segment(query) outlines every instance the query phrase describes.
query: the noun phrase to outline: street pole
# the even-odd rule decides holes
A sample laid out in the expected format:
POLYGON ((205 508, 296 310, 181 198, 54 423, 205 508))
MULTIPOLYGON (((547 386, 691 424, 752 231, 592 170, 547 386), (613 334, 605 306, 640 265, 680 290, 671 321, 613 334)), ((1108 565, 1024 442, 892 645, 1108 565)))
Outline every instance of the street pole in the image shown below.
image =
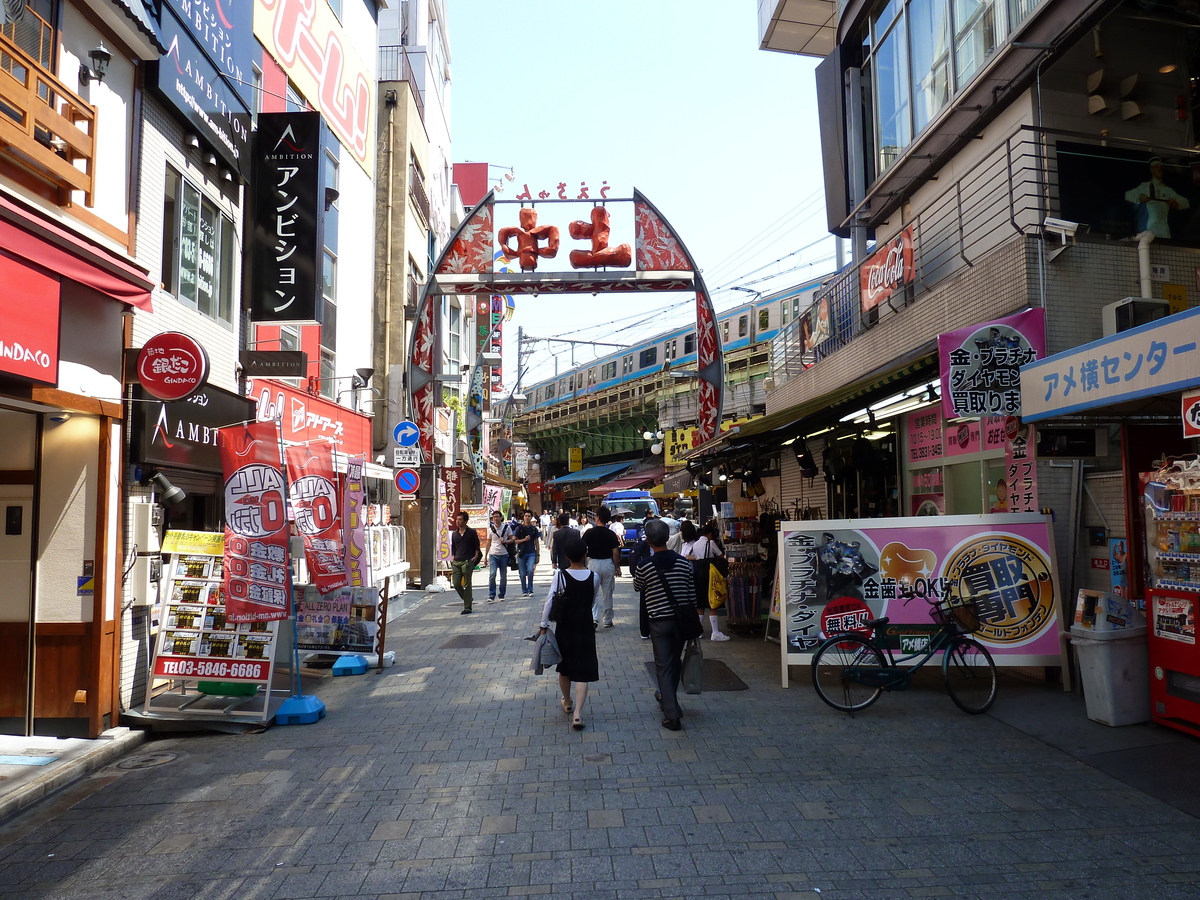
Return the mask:
POLYGON ((436 516, 437 494, 437 466, 429 460, 421 465, 419 470, 420 480, 419 495, 421 530, 420 539, 421 585, 425 587, 433 583, 436 577, 437 527, 436 516))

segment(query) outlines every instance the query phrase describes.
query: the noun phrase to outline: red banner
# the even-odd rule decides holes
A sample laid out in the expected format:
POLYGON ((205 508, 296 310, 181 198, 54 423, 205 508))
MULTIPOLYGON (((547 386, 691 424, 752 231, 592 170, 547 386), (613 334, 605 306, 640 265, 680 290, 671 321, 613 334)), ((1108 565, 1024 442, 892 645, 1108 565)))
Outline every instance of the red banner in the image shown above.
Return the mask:
POLYGON ((290 498, 297 530, 303 539, 311 582, 322 595, 349 584, 344 561, 344 550, 338 488, 329 444, 319 443, 308 446, 288 446, 286 452, 290 498))
POLYGON ((363 471, 365 459, 362 455, 348 457, 343 496, 344 515, 343 542, 345 550, 345 563, 350 587, 362 587, 369 584, 368 557, 366 550, 365 529, 367 517, 365 506, 363 471))
POLYGON ((284 476, 280 464, 278 427, 271 422, 236 425, 219 429, 218 440, 224 474, 226 519, 223 572, 227 620, 231 622, 253 622, 285 619, 289 617, 290 572, 284 476))
MULTIPOLYGON (((260 422, 278 421, 285 441, 298 444, 320 441, 330 441, 338 451, 347 454, 371 454, 371 418, 341 406, 328 399, 303 392, 285 383, 265 378, 247 379, 247 395, 257 403, 257 417, 260 422)), ((431 458, 432 448, 426 458, 431 458)))
POLYGON ((915 280, 914 226, 910 225, 887 243, 877 246, 872 254, 861 264, 860 273, 861 305, 864 312, 869 311, 915 280))

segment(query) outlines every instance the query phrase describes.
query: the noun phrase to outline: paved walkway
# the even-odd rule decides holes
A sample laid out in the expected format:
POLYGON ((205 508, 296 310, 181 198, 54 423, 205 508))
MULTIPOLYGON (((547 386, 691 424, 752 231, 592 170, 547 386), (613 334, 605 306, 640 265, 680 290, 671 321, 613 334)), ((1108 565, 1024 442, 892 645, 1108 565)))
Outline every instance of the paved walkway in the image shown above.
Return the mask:
MULTIPOLYGON (((575 733, 559 708, 554 675, 534 676, 526 666, 541 601, 481 602, 465 617, 454 594, 434 594, 392 624, 397 665, 382 674, 320 680, 314 687, 329 709, 324 721, 251 735, 193 735, 152 739, 133 751, 134 769, 110 764, 0 826, 0 895, 44 898, 237 898, 405 898, 437 900, 553 895, 591 900, 695 897, 832 898, 999 897, 1119 899, 1200 897, 1200 820, 1012 724, 1027 703, 1083 715, 1061 692, 1003 684, 995 715, 967 716, 933 688, 888 696, 854 719, 822 706, 798 669, 791 690, 779 688, 777 646, 744 637, 704 647, 750 686, 748 690, 684 697, 684 731, 663 731, 645 665, 650 645, 638 638, 630 580, 618 579, 618 627, 598 633, 602 679, 588 699, 586 731, 575 733), (495 635, 482 649, 438 649, 455 635, 495 635)), ((1128 743, 1167 746, 1180 784, 1200 778, 1200 741, 1137 727, 1111 730, 1128 743)))

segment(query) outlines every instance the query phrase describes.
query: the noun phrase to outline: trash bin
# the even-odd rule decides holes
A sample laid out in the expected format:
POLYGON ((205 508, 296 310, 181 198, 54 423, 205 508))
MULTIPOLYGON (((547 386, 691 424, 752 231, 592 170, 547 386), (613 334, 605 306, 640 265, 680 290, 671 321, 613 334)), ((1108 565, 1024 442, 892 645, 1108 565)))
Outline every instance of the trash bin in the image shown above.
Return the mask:
POLYGON ((1071 641, 1076 648, 1088 719, 1112 726, 1122 726, 1150 721, 1149 679, 1146 626, 1134 626, 1112 631, 1094 631, 1072 626, 1071 641))

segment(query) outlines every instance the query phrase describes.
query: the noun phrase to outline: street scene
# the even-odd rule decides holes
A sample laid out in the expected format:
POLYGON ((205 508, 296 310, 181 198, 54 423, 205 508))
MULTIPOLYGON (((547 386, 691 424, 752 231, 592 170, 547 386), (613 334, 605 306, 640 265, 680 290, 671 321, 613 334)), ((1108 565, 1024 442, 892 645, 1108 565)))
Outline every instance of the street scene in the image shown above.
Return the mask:
POLYGON ((1191 4, 1122 0, 794 0, 570 3, 542 0, 0 0, 0 894, 34 898, 478 898, 573 894, 584 898, 1200 898, 1200 639, 1200 14, 1191 4))
POLYGON ((615 625, 596 637, 601 673, 588 698, 588 729, 575 733, 559 706, 555 675, 530 672, 531 642, 550 576, 542 566, 536 598, 491 604, 474 617, 460 617, 454 594, 433 594, 392 623, 405 632, 395 666, 356 677, 305 680, 326 702, 328 715, 315 725, 240 735, 161 735, 100 770, 0 826, 0 867, 5 895, 22 897, 475 898, 522 896, 847 898, 884 897, 1191 898, 1200 882, 1200 793, 1167 771, 1188 771, 1200 760, 1195 741, 1161 728, 1113 729, 1086 720, 1077 696, 1006 677, 992 713, 971 717, 952 705, 936 677, 851 717, 822 705, 805 678, 782 690, 776 661, 757 638, 704 643, 705 658, 729 670, 698 695, 682 695, 683 731, 661 730, 629 578, 618 578, 615 625))

